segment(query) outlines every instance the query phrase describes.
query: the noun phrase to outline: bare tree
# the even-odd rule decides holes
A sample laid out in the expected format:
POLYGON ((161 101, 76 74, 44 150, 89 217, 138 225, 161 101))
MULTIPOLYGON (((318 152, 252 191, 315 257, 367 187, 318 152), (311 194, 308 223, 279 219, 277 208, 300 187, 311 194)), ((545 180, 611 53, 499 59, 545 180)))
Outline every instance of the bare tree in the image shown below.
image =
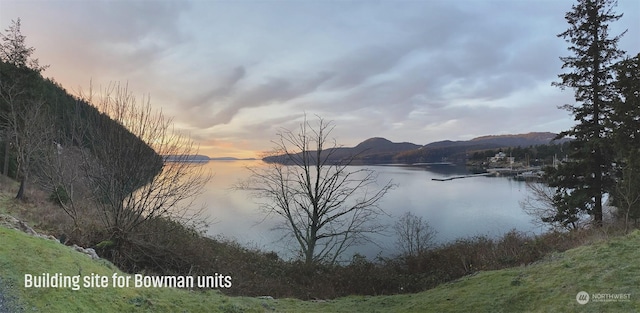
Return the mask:
POLYGON ((385 212, 377 205, 379 201, 393 186, 391 182, 378 187, 376 173, 371 169, 349 167, 355 156, 340 160, 334 160, 333 156, 339 146, 328 138, 335 125, 318 117, 317 125, 313 126, 305 118, 297 133, 284 129, 278 136, 274 153, 277 157, 278 162, 268 162, 264 167, 250 168, 252 175, 249 180, 241 184, 240 188, 254 191, 257 197, 264 200, 260 206, 269 214, 274 214, 281 219, 288 234, 295 239, 302 257, 307 264, 319 262, 335 263, 338 258, 347 248, 367 240, 367 235, 379 232, 384 228, 376 219, 385 212))
POLYGON ((10 147, 14 144, 18 113, 12 110, 23 106, 19 103, 25 103, 25 99, 28 95, 28 91, 24 84, 25 79, 24 70, 20 69, 9 63, 7 63, 3 60, 0 64, 0 98, 1 102, 0 111, 0 124, 4 141, 3 170, 3 175, 8 175, 10 154, 10 147))
POLYGON ((22 199, 27 184, 34 159, 44 148, 45 143, 48 139, 48 120, 47 107, 38 89, 41 78, 40 73, 48 66, 40 66, 37 59, 31 58, 35 48, 26 46, 25 41, 26 36, 22 35, 20 29, 20 19, 16 19, 0 36, 0 59, 2 63, 0 69, 0 99, 2 103, 2 110, 0 110, 0 120, 5 141, 3 173, 8 174, 9 149, 11 145, 16 151, 18 166, 18 174, 21 183, 16 198, 22 199))
POLYGON ((10 117, 8 121, 14 142, 18 163, 18 174, 20 181, 20 186, 16 196, 17 199, 23 199, 33 168, 34 163, 41 157, 44 152, 51 143, 50 131, 52 126, 48 119, 47 109, 43 100, 33 100, 25 107, 12 107, 10 111, 10 117))
POLYGON ((76 229, 79 228, 78 222, 79 214, 78 200, 90 197, 90 194, 86 187, 87 182, 84 178, 82 167, 83 159, 83 155, 82 145, 75 144, 82 142, 82 138, 85 134, 85 128, 80 126, 82 122, 82 118, 79 114, 80 102, 78 101, 71 114, 62 118, 62 123, 67 123, 68 127, 68 134, 59 129, 60 133, 56 136, 51 136, 52 140, 46 147, 41 157, 36 164, 37 169, 36 173, 38 182, 41 188, 46 191, 50 192, 50 199, 57 203, 72 220, 76 229), (77 192, 81 190, 84 192, 77 192))
POLYGON ((416 256, 422 254, 427 251, 433 246, 435 237, 437 233, 422 217, 417 216, 410 212, 406 212, 394 225, 394 229, 398 237, 397 239, 397 243, 405 256, 416 256))
POLYGON ((18 69, 2 63, 0 85, 0 99, 3 103, 3 108, 0 112, 0 119, 5 142, 4 165, 4 173, 8 174, 9 149, 10 145, 14 149, 17 162, 17 177, 20 181, 20 186, 16 198, 23 199, 35 159, 40 156, 50 141, 51 124, 49 120, 48 108, 42 95, 36 95, 33 77, 35 73, 28 69, 18 69))
POLYGON ((576 209, 572 210, 565 208, 558 208, 555 199, 557 197, 556 188, 548 186, 545 182, 527 181, 526 184, 529 193, 525 199, 520 201, 520 205, 524 212, 533 218, 533 223, 543 226, 547 226, 553 229, 576 229, 587 223, 588 215, 576 209))
POLYGON ((627 164, 622 170, 622 177, 617 183, 613 195, 617 201, 619 218, 620 217, 624 218, 625 227, 625 231, 629 229, 630 221, 636 223, 640 216, 640 190, 637 189, 640 184, 640 174, 637 165, 633 165, 633 161, 638 162, 634 155, 634 160, 631 161, 632 165, 627 164))
POLYGON ((193 209, 193 200, 202 190, 210 178, 208 171, 202 166, 188 162, 191 155, 196 154, 198 149, 190 139, 174 130, 171 120, 165 117, 161 112, 153 111, 148 96, 139 105, 126 86, 112 84, 101 92, 100 97, 93 98, 90 91, 86 99, 89 104, 94 100, 99 111, 89 111, 85 114, 86 126, 86 135, 83 170, 106 228, 112 233, 112 239, 124 239, 144 222, 154 218, 168 218, 178 221, 185 222, 199 213, 193 209), (169 156, 173 156, 171 163, 165 159, 169 156))

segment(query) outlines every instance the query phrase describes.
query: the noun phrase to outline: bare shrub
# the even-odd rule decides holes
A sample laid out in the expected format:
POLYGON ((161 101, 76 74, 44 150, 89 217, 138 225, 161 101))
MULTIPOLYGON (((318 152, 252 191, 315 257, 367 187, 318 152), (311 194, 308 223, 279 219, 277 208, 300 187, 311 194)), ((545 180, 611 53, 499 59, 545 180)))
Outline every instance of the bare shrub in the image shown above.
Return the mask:
POLYGON ((82 149, 84 161, 82 168, 96 204, 100 209, 102 221, 112 236, 123 238, 146 221, 155 218, 169 218, 186 223, 199 218, 198 211, 192 208, 193 200, 202 190, 211 175, 202 166, 189 162, 189 156, 197 154, 198 149, 190 139, 174 130, 170 119, 165 117, 162 112, 153 110, 147 96, 140 105, 124 85, 114 84, 102 91, 98 98, 90 94, 85 98, 90 104, 93 99, 101 114, 87 112, 85 119, 86 148, 82 149), (169 156, 173 161, 166 161, 169 156))
POLYGON ((428 250, 433 247, 435 238, 437 232, 421 217, 417 216, 410 212, 407 212, 400 217, 393 227, 397 237, 397 244, 404 256, 416 256, 424 253, 428 250))
POLYGON ((582 213, 577 210, 564 210, 558 209, 554 200, 557 195, 556 188, 548 186, 545 182, 527 181, 526 186, 529 192, 526 198, 519 203, 525 213, 532 217, 533 223, 538 225, 547 227, 553 230, 567 230, 581 228, 587 223, 589 217, 587 213, 582 213))

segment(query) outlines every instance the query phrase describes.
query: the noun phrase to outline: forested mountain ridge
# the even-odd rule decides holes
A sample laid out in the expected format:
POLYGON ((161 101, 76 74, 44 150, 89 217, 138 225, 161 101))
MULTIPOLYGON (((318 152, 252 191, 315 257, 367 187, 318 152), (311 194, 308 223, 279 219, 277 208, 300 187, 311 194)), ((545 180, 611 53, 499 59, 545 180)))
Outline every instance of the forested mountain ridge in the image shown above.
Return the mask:
MULTIPOLYGON (((396 143, 380 137, 370 138, 353 147, 341 147, 329 149, 330 161, 338 162, 349 157, 354 157, 353 164, 360 164, 416 163, 450 162, 457 163, 464 163, 469 153, 486 150, 514 147, 526 147, 561 143, 567 141, 567 139, 554 140, 558 135, 550 132, 531 132, 525 134, 491 135, 478 137, 464 141, 452 141, 448 140, 433 142, 423 146, 408 142, 396 143)), ((267 162, 279 162, 281 156, 270 156, 262 159, 267 162)))
MULTIPOLYGON (((61 162, 75 162, 76 167, 80 166, 77 156, 70 155, 71 151, 82 149, 93 155, 91 163, 105 165, 110 162, 127 160, 134 152, 139 153, 147 160, 147 165, 157 173, 163 160, 152 148, 121 124, 115 121, 86 100, 72 95, 52 79, 44 78, 38 70, 13 64, 0 60, 0 127, 0 162, 3 174, 17 179, 26 184, 31 177, 40 178, 44 175, 49 176, 63 173, 53 173, 50 167, 53 158, 67 150, 66 157, 61 158, 61 162)), ((109 173, 131 189, 144 183, 148 178, 133 177, 127 173, 109 173)), ((58 188, 55 186, 40 186, 46 188, 58 188)), ((41 184, 44 179, 37 179, 41 184)))

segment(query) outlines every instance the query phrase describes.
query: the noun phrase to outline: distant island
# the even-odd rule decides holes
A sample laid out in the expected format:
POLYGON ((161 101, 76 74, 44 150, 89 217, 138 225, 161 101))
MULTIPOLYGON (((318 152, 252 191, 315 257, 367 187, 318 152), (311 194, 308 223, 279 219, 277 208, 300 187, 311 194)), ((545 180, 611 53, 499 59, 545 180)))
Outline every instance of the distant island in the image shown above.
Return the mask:
POLYGON ((201 163, 206 163, 210 161, 236 161, 253 160, 257 160, 254 158, 247 158, 225 157, 214 157, 212 158, 208 156, 204 155, 165 155, 163 159, 167 162, 178 162, 201 163))
POLYGON ((213 157, 215 158, 210 158, 210 160, 215 161, 237 161, 254 160, 258 160, 255 158, 245 158, 227 157, 213 157))
POLYGON ((180 162, 199 163, 205 163, 209 161, 211 159, 207 156, 203 155, 163 155, 165 162, 180 162))

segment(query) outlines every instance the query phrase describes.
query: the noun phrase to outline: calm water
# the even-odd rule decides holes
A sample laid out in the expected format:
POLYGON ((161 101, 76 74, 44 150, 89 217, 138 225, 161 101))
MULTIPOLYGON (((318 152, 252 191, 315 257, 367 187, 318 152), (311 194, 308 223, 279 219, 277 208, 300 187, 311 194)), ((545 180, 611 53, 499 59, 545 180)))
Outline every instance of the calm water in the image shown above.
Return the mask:
MULTIPOLYGON (((498 236, 512 229, 539 234, 541 230, 533 225, 530 217, 522 212, 518 202, 526 197, 527 191, 524 183, 505 178, 485 177, 476 177, 440 182, 431 179, 460 175, 465 173, 465 169, 451 166, 421 167, 397 166, 368 166, 379 174, 378 178, 381 183, 391 180, 398 186, 384 197, 379 205, 391 216, 382 218, 384 222, 392 225, 400 215, 408 211, 424 218, 437 232, 436 240, 440 243, 451 241, 457 238, 478 235, 498 236)), ((207 213, 213 222, 208 231, 209 235, 233 238, 244 245, 277 252, 283 257, 291 255, 291 243, 283 242, 281 232, 271 230, 278 223, 270 218, 266 218, 249 192, 232 190, 233 185, 250 175, 245 166, 259 166, 262 161, 212 161, 203 166, 210 168, 214 174, 205 191, 200 197, 199 201, 205 204, 207 213)), ((357 252, 372 258, 379 254, 387 256, 396 253, 393 233, 391 229, 388 234, 374 237, 376 243, 357 247, 349 253, 357 252)))

